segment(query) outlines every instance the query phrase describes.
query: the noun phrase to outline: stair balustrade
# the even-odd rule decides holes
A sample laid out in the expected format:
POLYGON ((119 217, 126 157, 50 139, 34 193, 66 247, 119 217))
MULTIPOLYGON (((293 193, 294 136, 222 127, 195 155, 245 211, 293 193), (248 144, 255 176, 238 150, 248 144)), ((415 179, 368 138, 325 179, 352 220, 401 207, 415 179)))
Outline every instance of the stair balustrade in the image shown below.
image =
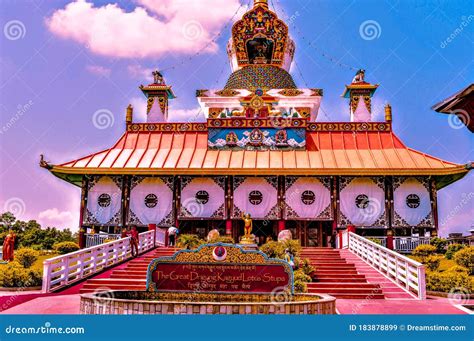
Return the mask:
MULTIPOLYGON (((55 291, 98 273, 103 270, 131 258, 131 252, 130 237, 127 237, 99 245, 83 249, 78 251, 48 259, 43 262, 43 278, 42 291, 45 293, 55 291)), ((145 232, 139 234, 139 254, 155 248, 155 239, 157 245, 161 245, 161 233, 158 229, 145 232)))
POLYGON ((425 269, 424 265, 398 253, 369 240, 352 232, 345 231, 342 235, 342 248, 347 248, 404 290, 419 299, 426 299, 425 269))

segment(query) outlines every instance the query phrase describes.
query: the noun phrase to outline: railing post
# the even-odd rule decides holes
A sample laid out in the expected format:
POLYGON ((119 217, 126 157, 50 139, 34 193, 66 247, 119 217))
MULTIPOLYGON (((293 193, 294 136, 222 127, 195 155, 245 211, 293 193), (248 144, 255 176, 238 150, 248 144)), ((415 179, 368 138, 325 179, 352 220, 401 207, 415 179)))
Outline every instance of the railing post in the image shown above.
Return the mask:
POLYGON ((418 292, 418 298, 421 300, 425 300, 426 298, 426 277, 425 266, 420 266, 422 267, 418 267, 418 281, 419 285, 418 292))
POLYGON ((43 277, 42 288, 42 292, 45 293, 49 292, 50 288, 50 264, 48 261, 44 261, 43 264, 43 277))

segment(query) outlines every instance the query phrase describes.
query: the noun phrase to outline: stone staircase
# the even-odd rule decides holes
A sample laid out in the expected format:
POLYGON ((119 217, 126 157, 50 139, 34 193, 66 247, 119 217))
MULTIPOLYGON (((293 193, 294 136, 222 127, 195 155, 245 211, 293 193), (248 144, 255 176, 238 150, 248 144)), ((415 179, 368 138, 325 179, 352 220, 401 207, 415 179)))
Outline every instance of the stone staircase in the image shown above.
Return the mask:
POLYGON ((315 267, 315 271, 312 276, 313 282, 308 284, 308 292, 313 293, 325 293, 337 298, 346 299, 384 299, 385 297, 383 290, 377 282, 369 282, 367 276, 359 271, 355 264, 354 259, 350 257, 342 250, 323 247, 314 247, 310 248, 303 248, 301 254, 302 258, 308 258, 313 266, 315 267))
POLYGON ((179 249, 173 248, 158 248, 126 263, 122 266, 119 266, 112 270, 107 278, 93 278, 86 281, 82 286, 79 292, 82 293, 90 293, 98 291, 117 290, 122 290, 141 291, 146 289, 146 276, 149 263, 155 258, 172 255, 179 249))
MULTIPOLYGON (((348 250, 343 250, 320 247, 302 248, 302 258, 308 258, 316 270, 312 276, 314 281, 308 284, 308 292, 313 293, 324 293, 342 299, 398 299, 403 298, 410 299, 414 298, 389 280, 348 250)), ((155 258, 162 256, 170 256, 179 249, 173 248, 158 248, 154 250, 114 268, 103 274, 88 280, 81 286, 79 293, 91 293, 96 291, 119 290, 129 290, 138 291, 146 289, 146 274, 149 263, 155 258)))

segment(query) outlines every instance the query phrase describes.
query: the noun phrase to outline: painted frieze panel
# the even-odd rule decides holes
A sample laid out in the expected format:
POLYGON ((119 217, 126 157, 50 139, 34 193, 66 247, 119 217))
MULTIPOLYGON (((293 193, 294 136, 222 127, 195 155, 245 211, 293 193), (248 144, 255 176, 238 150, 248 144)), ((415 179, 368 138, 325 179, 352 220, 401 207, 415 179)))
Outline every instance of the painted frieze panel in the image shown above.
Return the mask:
POLYGON ((214 149, 236 149, 259 150, 299 149, 304 149, 306 145, 306 131, 304 128, 290 129, 263 128, 234 129, 230 128, 218 129, 210 128, 208 135, 208 147, 214 149))

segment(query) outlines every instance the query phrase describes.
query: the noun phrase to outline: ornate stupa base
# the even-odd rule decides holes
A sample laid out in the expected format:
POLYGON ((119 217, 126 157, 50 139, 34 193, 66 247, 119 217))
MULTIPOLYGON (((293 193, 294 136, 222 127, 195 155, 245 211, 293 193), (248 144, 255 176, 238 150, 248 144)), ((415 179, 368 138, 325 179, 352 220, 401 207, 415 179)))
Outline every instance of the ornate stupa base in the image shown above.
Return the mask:
POLYGON ((255 242, 255 236, 253 235, 249 235, 251 236, 243 236, 241 239, 239 244, 243 249, 248 250, 256 250, 258 249, 258 245, 255 242))

